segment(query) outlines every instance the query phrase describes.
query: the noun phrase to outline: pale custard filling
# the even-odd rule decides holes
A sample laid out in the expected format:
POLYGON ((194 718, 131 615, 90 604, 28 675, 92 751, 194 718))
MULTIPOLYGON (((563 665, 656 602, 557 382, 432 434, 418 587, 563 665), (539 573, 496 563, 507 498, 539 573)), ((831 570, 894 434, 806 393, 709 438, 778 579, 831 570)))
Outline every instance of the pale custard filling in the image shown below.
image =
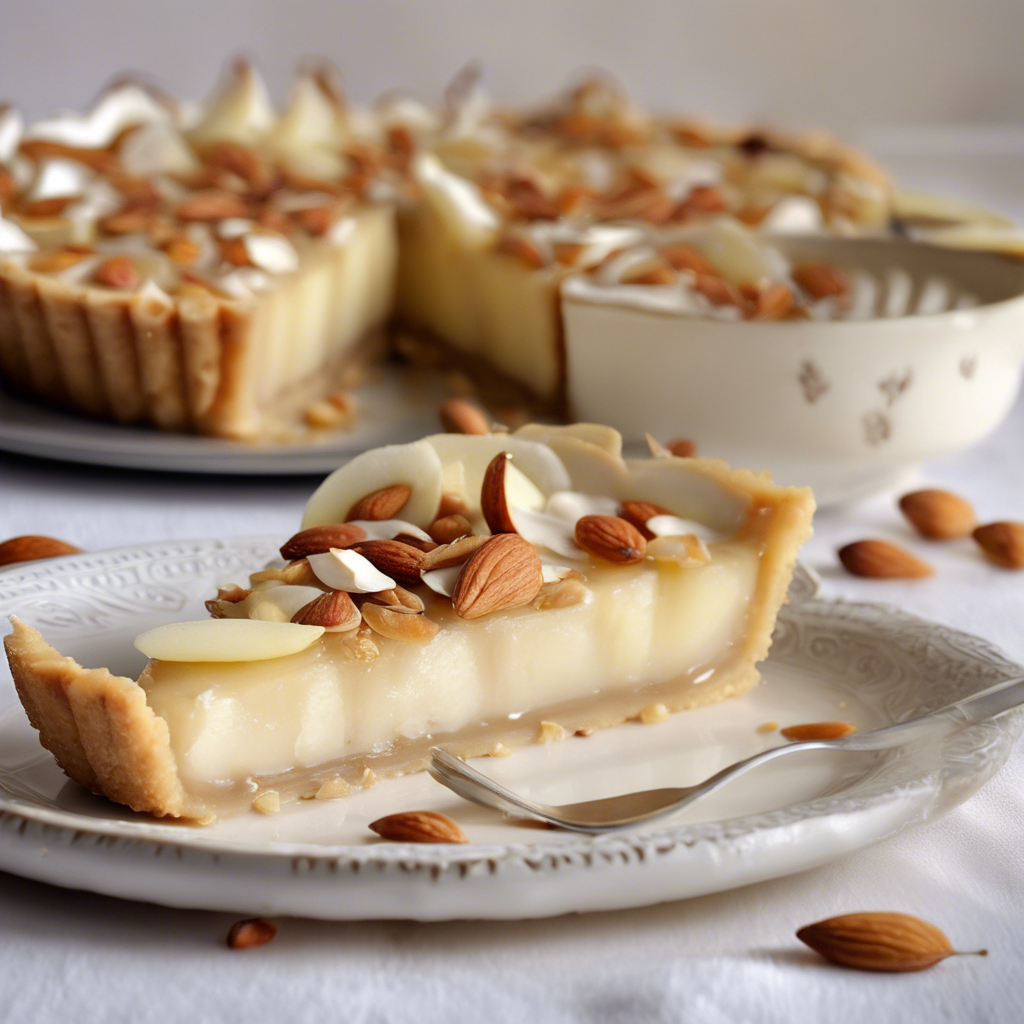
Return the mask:
POLYGON ((758 578, 760 545, 747 539, 711 545, 712 561, 696 569, 650 560, 630 567, 592 565, 586 569, 589 597, 579 605, 541 610, 526 606, 469 623, 458 618, 445 598, 428 596, 426 612, 441 628, 427 644, 382 642, 377 660, 363 663, 346 656, 342 634, 326 634, 303 652, 269 661, 226 663, 151 662, 139 681, 154 712, 167 722, 179 776, 186 791, 209 798, 238 791, 260 777, 306 771, 356 755, 379 754, 407 741, 424 742, 468 729, 517 719, 523 712, 588 700, 599 717, 602 701, 664 683, 702 683, 730 663, 730 651, 741 646, 746 615, 758 578))

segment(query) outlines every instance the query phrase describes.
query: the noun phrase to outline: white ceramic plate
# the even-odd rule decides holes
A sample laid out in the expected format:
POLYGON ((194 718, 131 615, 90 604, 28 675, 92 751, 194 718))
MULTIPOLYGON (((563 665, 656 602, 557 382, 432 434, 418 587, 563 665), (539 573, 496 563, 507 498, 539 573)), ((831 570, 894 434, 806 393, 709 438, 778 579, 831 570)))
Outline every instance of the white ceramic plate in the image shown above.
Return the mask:
POLYGON ((383 444, 411 442, 440 429, 437 417, 438 403, 450 395, 442 374, 386 363, 375 375, 375 379, 356 391, 359 415, 355 430, 327 433, 322 441, 287 444, 254 444, 116 425, 84 419, 21 400, 0 392, 0 450, 63 461, 139 469, 218 474, 311 474, 331 472, 353 455, 383 444))
MULTIPOLYGON (((813 867, 939 815, 967 798, 1002 765, 1024 722, 1019 713, 962 732, 943 744, 900 754, 811 754, 768 765, 666 823, 596 838, 526 827, 460 800, 423 774, 390 781, 345 800, 294 804, 272 818, 250 814, 202 828, 155 822, 95 798, 65 778, 27 723, 5 665, 0 681, 0 868, 51 883, 175 906, 332 918, 519 918, 643 905, 717 891, 813 867), (453 847, 381 843, 366 826, 380 815, 417 808, 440 809, 460 821, 472 843, 453 847)), ((646 787, 690 784, 780 738, 757 733, 758 724, 842 719, 865 729, 912 717, 1022 672, 986 642, 879 605, 831 603, 814 599, 811 578, 801 572, 780 621, 762 685, 740 699, 684 713, 658 725, 633 724, 479 763, 509 785, 556 804, 646 787)), ((62 650, 89 664, 134 674, 143 662, 130 642, 144 627, 199 616, 213 580, 239 577, 274 554, 276 540, 171 542, 60 559, 0 572, 0 612, 18 611, 62 650)))

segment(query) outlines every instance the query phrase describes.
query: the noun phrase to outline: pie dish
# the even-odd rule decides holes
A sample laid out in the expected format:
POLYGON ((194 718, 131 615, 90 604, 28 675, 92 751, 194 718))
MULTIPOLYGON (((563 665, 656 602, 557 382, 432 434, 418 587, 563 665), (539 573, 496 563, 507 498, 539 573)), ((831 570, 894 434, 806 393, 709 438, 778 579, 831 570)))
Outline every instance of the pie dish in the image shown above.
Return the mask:
POLYGON ((568 427, 527 426, 513 434, 441 435, 365 453, 328 477, 307 504, 300 532, 282 546, 283 561, 253 571, 246 587, 226 582, 208 602, 211 620, 159 627, 141 635, 136 644, 151 660, 137 681, 77 665, 17 618, 5 644, 19 696, 42 742, 74 781, 138 811, 202 821, 252 808, 268 813, 296 797, 329 799, 423 767, 430 746, 440 743, 460 756, 503 755, 521 746, 639 718, 646 722, 742 693, 756 683, 799 547, 810 532, 812 494, 711 460, 678 458, 660 450, 647 459, 622 460, 616 431, 587 424, 568 427))
MULTIPOLYGON (((83 116, 66 115, 25 127, 14 110, 0 107, 0 378, 5 388, 90 417, 229 438, 262 439, 286 436, 297 421, 319 430, 351 422, 353 368, 378 356, 394 336, 432 354, 552 413, 572 413, 561 306, 562 283, 592 274, 643 288, 683 280, 696 316, 781 319, 828 315, 833 305, 759 238, 765 232, 885 233, 892 222, 894 195, 884 173, 865 157, 833 139, 654 117, 636 107, 606 81, 593 79, 545 109, 508 111, 489 104, 472 75, 460 77, 439 112, 406 97, 389 97, 367 111, 349 106, 324 68, 305 69, 283 114, 274 110, 256 70, 240 61, 209 104, 192 109, 132 79, 115 85, 83 116)), ((905 203, 905 215, 921 219, 929 207, 905 203)), ((589 356, 598 362, 606 355, 597 336, 589 356)))

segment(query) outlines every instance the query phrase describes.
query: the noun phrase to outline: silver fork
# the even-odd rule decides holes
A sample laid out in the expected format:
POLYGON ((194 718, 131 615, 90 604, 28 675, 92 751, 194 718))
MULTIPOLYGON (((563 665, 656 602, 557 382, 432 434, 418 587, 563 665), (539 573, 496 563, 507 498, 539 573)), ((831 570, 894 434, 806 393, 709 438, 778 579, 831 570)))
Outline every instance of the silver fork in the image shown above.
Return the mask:
POLYGON ((836 739, 802 741, 769 749, 733 764, 695 786, 646 790, 573 804, 552 806, 529 800, 499 784, 441 748, 433 747, 429 771, 433 778, 467 800, 519 817, 525 816, 550 823, 564 829, 594 834, 618 830, 672 815, 753 768, 791 754, 809 750, 878 751, 896 748, 925 738, 936 742, 967 726, 977 724, 1024 704, 1024 676, 1009 680, 923 716, 904 723, 836 739))

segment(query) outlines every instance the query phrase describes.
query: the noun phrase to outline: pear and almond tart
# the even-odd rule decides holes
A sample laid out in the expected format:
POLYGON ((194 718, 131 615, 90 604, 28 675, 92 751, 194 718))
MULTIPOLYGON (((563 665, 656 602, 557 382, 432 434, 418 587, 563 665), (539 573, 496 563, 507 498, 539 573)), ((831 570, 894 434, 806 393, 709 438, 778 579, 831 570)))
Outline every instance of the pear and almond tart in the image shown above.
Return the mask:
POLYGON ((527 426, 512 434, 442 435, 366 452, 330 475, 309 499, 299 531, 282 545, 282 559, 210 594, 207 619, 160 626, 139 636, 135 645, 151 659, 137 681, 63 658, 35 629, 16 619, 5 644, 19 695, 41 741, 70 777, 92 790, 137 810, 200 821, 299 798, 337 797, 382 779, 420 770, 437 743, 460 756, 499 754, 573 733, 700 706, 743 693, 756 683, 800 545, 809 536, 814 503, 809 490, 774 486, 767 477, 657 450, 650 458, 623 460, 617 431, 583 423, 568 427, 527 426))

